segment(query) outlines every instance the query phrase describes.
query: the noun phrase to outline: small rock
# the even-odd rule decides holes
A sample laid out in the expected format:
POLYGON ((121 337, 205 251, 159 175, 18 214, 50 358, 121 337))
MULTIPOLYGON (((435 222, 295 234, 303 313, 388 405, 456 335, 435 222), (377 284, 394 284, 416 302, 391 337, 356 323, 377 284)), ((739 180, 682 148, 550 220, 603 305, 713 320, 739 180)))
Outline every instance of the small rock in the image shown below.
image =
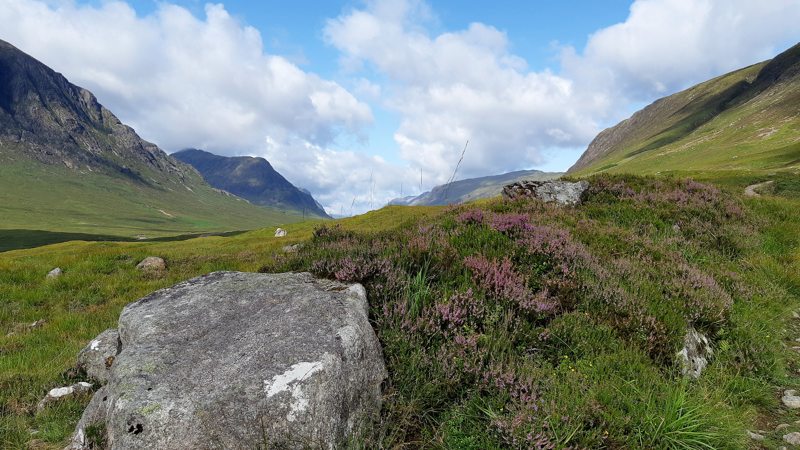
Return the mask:
POLYGON ((35 329, 42 327, 46 322, 46 320, 44 319, 40 319, 35 321, 28 326, 28 328, 32 330, 35 329))
POLYGON ((799 313, 796 311, 795 310, 792 314, 792 317, 795 319, 800 319, 800 313, 799 313))
POLYGON ((119 334, 116 329, 107 329, 100 334, 86 345, 80 352, 77 359, 77 365, 78 369, 84 370, 89 377, 103 384, 108 382, 111 367, 115 359, 121 348, 121 344, 119 334))
POLYGON ((790 425, 785 423, 784 423, 777 425, 775 428, 776 431, 779 431, 790 427, 790 425))
POLYGON ((302 244, 297 243, 299 244, 288 245, 283 247, 283 249, 282 249, 284 253, 296 253, 302 248, 302 244))
POLYGON ((285 237, 287 233, 286 230, 285 230, 281 228, 277 228, 275 232, 275 237, 285 237))
POLYGON ((684 340, 684 348, 677 353, 677 358, 681 366, 681 371, 684 376, 688 376, 695 379, 699 378, 702 372, 707 365, 709 359, 713 354, 713 350, 707 337, 690 326, 687 330, 684 340))
POLYGON ((796 446, 800 445, 800 432, 793 432, 787 434, 783 436, 783 440, 788 443, 796 446))
POLYGON ((152 272, 162 271, 166 270, 166 261, 162 258, 153 256, 149 256, 140 262, 136 267, 137 269, 145 271, 154 271, 152 272))
POLYGON ((782 401, 785 406, 791 409, 795 409, 800 408, 800 396, 797 396, 795 390, 786 390, 782 398, 782 401))
POLYGON ((70 386, 62 387, 51 389, 48 393, 37 405, 37 411, 41 411, 49 404, 57 401, 63 398, 82 393, 90 392, 92 388, 92 384, 85 382, 80 382, 70 386))
POLYGON ((63 274, 63 270, 61 268, 57 267, 53 269, 46 275, 47 280, 48 279, 54 279, 59 277, 63 274))
POLYGON ((746 432, 748 436, 752 439, 757 441, 761 441, 765 439, 765 436, 761 434, 747 430, 746 432))

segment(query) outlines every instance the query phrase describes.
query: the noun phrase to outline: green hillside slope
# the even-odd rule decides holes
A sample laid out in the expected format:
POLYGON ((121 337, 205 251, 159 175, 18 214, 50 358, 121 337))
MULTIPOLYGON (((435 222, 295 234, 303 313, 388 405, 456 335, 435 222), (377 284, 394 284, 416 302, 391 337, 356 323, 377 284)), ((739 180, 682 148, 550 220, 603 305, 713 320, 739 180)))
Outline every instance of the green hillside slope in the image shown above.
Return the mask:
POLYGON ((88 91, 72 84, 64 77, 8 43, 0 41, 0 243, 0 249, 15 248, 26 239, 22 229, 33 235, 54 231, 125 237, 144 235, 148 237, 192 233, 251 229, 300 219, 298 214, 257 207, 240 198, 215 190, 205 182, 196 170, 170 157, 155 145, 140 138, 134 130, 121 122, 88 91))
POLYGON ((600 172, 655 173, 669 171, 800 171, 800 45, 796 45, 773 59, 721 76, 655 102, 614 127, 601 132, 590 145, 585 153, 569 171, 572 176, 600 172))

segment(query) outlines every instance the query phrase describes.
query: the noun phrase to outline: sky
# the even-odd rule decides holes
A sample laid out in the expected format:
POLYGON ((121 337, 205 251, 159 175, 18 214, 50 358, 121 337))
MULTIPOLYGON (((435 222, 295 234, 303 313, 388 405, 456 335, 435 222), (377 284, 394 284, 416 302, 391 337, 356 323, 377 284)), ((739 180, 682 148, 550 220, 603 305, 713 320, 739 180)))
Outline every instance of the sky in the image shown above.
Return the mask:
POLYGON ((0 39, 6 40, 95 94, 100 102, 145 138, 170 153, 190 146, 229 156, 248 155, 264 157, 291 182, 312 192, 329 213, 349 215, 384 206, 392 198, 420 193, 449 180, 458 166, 456 180, 526 169, 563 171, 573 164, 596 134, 651 102, 704 80, 769 58, 800 41, 800 0, 592 0, 463 2, 458 0, 232 1, 218 3, 190 0, 159 1, 43 0, 0 0, 0 39))

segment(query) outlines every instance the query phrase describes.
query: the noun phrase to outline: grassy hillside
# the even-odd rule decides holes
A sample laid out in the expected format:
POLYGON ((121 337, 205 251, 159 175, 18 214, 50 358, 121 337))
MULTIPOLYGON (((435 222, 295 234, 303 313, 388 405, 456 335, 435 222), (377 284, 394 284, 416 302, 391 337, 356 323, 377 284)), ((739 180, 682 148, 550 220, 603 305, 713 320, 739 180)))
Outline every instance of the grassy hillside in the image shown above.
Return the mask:
POLYGON ((590 145, 587 151, 570 171, 571 175, 580 176, 596 172, 651 174, 667 171, 690 170, 781 172, 800 173, 800 46, 795 46, 770 61, 754 65, 714 79, 668 97, 659 100, 618 125, 601 133, 590 145))
POLYGON ((780 176, 773 195, 744 199, 739 193, 749 174, 719 180, 721 188, 685 179, 606 176, 592 178, 592 190, 583 206, 563 209, 535 202, 490 200, 455 208, 390 207, 358 217, 334 222, 306 222, 287 226, 289 238, 275 239, 271 228, 227 237, 209 237, 180 242, 72 243, 0 253, 0 447, 62 448, 88 398, 58 403, 37 414, 34 405, 49 389, 81 377, 69 370, 79 349, 100 331, 115 324, 122 306, 152 291, 213 270, 309 270, 322 276, 364 283, 368 290, 372 320, 382 343, 389 372, 381 422, 362 444, 366 448, 442 448, 465 449, 522 448, 776 448, 784 432, 800 431, 799 414, 780 408, 780 390, 799 386, 800 355, 791 349, 800 334, 800 322, 791 317, 800 304, 800 183, 794 178, 780 176), (688 323, 710 337, 716 354, 701 378, 691 383, 680 376, 675 359, 688 323), (146 255, 164 256, 170 269, 159 277, 136 272, 135 264, 146 255), (282 245, 305 240, 306 246, 296 255, 281 253, 282 245), (745 430, 764 429, 767 439, 759 444, 746 438, 745 430), (55 265, 66 270, 61 278, 47 282, 43 276, 55 265), (791 424, 787 430, 773 431, 779 422, 791 424), (31 329, 28 325, 43 318, 44 325, 31 329))
POLYGON ((92 239, 132 238, 136 236, 157 237, 192 233, 215 232, 260 228, 270 225, 299 221, 303 217, 295 212, 259 207, 214 190, 200 180, 189 188, 182 184, 153 186, 93 172, 76 173, 64 166, 42 164, 19 156, 13 160, 0 158, 0 185, 0 251, 24 247, 29 240, 40 244, 50 239, 57 241, 64 238, 58 233, 83 233, 92 239))

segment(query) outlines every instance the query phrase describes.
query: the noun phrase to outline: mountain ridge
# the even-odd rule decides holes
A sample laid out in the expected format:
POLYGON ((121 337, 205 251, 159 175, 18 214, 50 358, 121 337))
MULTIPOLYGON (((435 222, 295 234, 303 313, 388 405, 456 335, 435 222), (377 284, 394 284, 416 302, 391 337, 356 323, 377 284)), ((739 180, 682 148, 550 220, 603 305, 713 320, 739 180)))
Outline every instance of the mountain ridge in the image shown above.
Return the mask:
POLYGON ((568 174, 585 174, 601 171, 647 173, 664 170, 781 169, 788 168, 797 161, 792 155, 800 152, 800 144, 796 137, 800 127, 800 43, 770 59, 711 79, 674 94, 659 99, 614 126, 600 132, 573 166, 568 170, 568 174))
POLYGON ((297 216, 255 206, 240 198, 219 192, 206 183, 195 169, 169 156, 154 144, 140 138, 132 128, 124 124, 89 91, 71 83, 65 77, 9 43, 0 40, 0 189, 0 228, 85 233, 126 236, 162 236, 192 233, 242 230, 298 220, 297 216))
POLYGON ((296 187, 272 167, 266 159, 258 157, 244 156, 229 157, 214 154, 203 150, 190 148, 173 153, 172 157, 195 168, 210 185, 245 199, 256 205, 292 209, 326 218, 330 218, 323 208, 311 195, 309 191, 296 187))

